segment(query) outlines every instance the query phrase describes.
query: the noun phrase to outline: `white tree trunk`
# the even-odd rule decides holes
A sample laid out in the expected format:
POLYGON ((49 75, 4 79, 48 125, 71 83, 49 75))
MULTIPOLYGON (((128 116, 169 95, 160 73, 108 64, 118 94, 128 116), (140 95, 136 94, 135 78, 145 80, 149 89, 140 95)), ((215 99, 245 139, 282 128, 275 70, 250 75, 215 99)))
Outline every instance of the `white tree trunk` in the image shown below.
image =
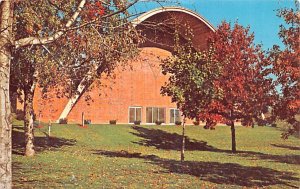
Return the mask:
MULTIPOLYGON (((25 140, 25 156, 33 156, 35 155, 34 144, 34 122, 33 118, 34 114, 33 107, 33 101, 34 93, 31 88, 30 90, 26 91, 25 93, 24 112, 25 112, 24 117, 24 122, 25 140)), ((33 88, 34 90, 34 87, 30 87, 33 88)))
POLYGON ((12 183, 11 156, 11 150, 12 146, 11 137, 11 131, 12 127, 10 115, 10 109, 9 86, 10 71, 11 51, 11 45, 12 21, 12 3, 8 0, 0 2, 0 64, 0 189, 10 189, 12 186, 11 181, 12 183))
MULTIPOLYGON (((11 170, 11 145, 12 147, 11 140, 11 128, 12 128, 10 116, 9 90, 9 77, 6 77, 7 74, 9 74, 9 68, 6 68, 6 64, 3 68, 1 64, 0 71, 0 125, 0 188, 3 189, 7 189, 11 188, 11 179, 12 175, 11 170)), ((4 57, 2 52, 0 55, 0 62, 2 65, 4 61, 4 57)))

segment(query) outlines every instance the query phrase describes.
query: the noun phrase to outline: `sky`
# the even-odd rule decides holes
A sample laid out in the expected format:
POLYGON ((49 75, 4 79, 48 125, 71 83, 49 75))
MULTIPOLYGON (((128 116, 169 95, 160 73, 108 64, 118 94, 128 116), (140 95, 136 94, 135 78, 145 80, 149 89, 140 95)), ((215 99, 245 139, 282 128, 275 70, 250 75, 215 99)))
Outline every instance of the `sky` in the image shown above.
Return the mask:
POLYGON ((233 23, 236 21, 240 24, 246 27, 249 26, 251 31, 254 32, 256 44, 262 44, 264 49, 266 50, 271 47, 275 44, 282 46, 281 40, 278 36, 279 29, 279 25, 284 23, 283 19, 276 16, 278 9, 285 7, 290 8, 294 7, 294 0, 168 0, 168 3, 142 2, 139 3, 132 8, 135 12, 148 11, 162 6, 180 6, 191 10, 197 13, 203 17, 209 22, 216 28, 221 22, 225 20, 233 23))

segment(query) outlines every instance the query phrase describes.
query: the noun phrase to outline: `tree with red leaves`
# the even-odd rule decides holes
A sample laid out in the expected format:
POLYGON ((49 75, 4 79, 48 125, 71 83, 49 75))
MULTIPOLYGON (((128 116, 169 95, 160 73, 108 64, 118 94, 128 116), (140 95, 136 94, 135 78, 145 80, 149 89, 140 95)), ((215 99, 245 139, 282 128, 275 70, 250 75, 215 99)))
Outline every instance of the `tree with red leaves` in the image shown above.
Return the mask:
POLYGON ((286 24, 285 26, 281 24, 280 28, 279 37, 282 38, 282 41, 285 47, 282 51, 278 45, 274 45, 273 49, 270 52, 270 57, 273 62, 273 73, 276 77, 276 83, 280 88, 279 93, 277 97, 277 102, 274 107, 273 110, 274 115, 280 119, 285 120, 291 125, 287 132, 283 133, 282 137, 286 139, 291 134, 300 132, 300 125, 299 118, 297 121, 296 116, 300 114, 300 84, 299 82, 300 74, 300 19, 299 1, 295 0, 295 9, 289 9, 285 8, 278 11, 278 16, 283 18, 286 24))
POLYGON ((236 22, 232 28, 230 23, 222 22, 215 33, 210 37, 209 42, 215 50, 214 58, 220 65, 222 70, 219 78, 215 81, 214 86, 221 94, 220 98, 215 100, 215 103, 219 104, 210 109, 210 113, 218 114, 228 120, 228 124, 231 128, 232 142, 232 152, 236 153, 235 126, 235 121, 238 119, 260 119, 260 115, 266 108, 272 104, 273 100, 273 96, 272 96, 274 88, 272 84, 272 80, 269 76, 270 71, 268 67, 270 63, 260 45, 254 45, 254 34, 250 32, 250 27, 245 28, 237 23, 236 22))
POLYGON ((169 81, 162 89, 162 93, 172 97, 173 102, 177 103, 184 115, 190 118, 195 118, 206 119, 206 121, 215 121, 226 120, 227 124, 231 126, 232 144, 232 152, 236 153, 235 122, 238 118, 247 120, 260 119, 261 112, 273 103, 273 88, 272 79, 268 77, 270 72, 268 68, 270 65, 269 61, 265 56, 265 54, 260 45, 254 45, 254 34, 249 33, 250 28, 246 28, 236 23, 232 28, 230 23, 223 22, 209 39, 209 45, 208 50, 201 52, 194 52, 192 47, 186 48, 180 48, 179 53, 175 50, 175 56, 164 61, 162 65, 163 73, 170 75, 169 81))

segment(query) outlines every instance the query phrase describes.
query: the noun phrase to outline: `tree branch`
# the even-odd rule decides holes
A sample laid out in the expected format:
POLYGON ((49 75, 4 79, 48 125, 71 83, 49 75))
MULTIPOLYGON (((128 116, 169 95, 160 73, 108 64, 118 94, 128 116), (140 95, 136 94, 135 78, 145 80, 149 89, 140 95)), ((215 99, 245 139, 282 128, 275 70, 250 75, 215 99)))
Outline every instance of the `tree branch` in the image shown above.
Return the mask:
POLYGON ((83 27, 94 23, 102 19, 104 19, 115 15, 125 11, 139 1, 140 0, 134 0, 133 2, 119 10, 115 12, 108 14, 96 19, 89 22, 87 22, 79 26, 71 28, 71 25, 75 22, 86 3, 86 0, 81 0, 81 1, 76 11, 71 18, 67 23, 64 28, 58 31, 54 34, 52 36, 46 37, 29 37, 20 39, 15 42, 15 47, 16 49, 21 47, 31 45, 35 45, 46 44, 51 43, 59 38, 65 33, 69 30, 74 30, 74 29, 83 27))
POLYGON ((67 29, 71 27, 71 26, 75 21, 78 17, 83 8, 86 3, 86 0, 81 0, 80 4, 78 5, 77 9, 65 26, 65 28, 64 29, 57 32, 53 35, 48 37, 39 37, 41 38, 35 37, 29 37, 20 39, 15 42, 15 48, 23 47, 24 46, 42 44, 47 44, 52 42, 59 38, 65 33, 65 29, 67 29))

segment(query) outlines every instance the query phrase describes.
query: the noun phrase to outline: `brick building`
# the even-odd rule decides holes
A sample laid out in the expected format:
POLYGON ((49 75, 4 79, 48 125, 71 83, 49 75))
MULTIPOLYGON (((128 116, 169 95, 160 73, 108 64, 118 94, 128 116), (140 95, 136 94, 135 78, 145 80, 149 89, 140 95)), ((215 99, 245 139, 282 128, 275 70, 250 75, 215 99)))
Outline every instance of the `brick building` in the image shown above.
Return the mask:
MULTIPOLYGON (((83 111, 86 119, 91 120, 92 123, 107 123, 111 120, 117 120, 117 123, 122 124, 132 123, 136 120, 140 120, 144 124, 153 124, 156 120, 160 120, 167 124, 174 124, 176 120, 180 120, 180 113, 176 108, 176 104, 172 103, 170 97, 160 95, 160 87, 167 81, 167 76, 162 75, 160 67, 161 59, 171 56, 174 42, 174 21, 180 23, 179 32, 183 43, 186 30, 185 26, 189 26, 192 30, 194 37, 192 41, 196 50, 203 50, 206 46, 206 40, 210 32, 215 30, 207 21, 197 14, 187 9, 176 7, 166 7, 153 10, 146 13, 133 20, 133 24, 139 29, 146 38, 145 42, 140 47, 141 51, 139 56, 135 59, 127 63, 132 69, 125 70, 120 67, 116 68, 115 73, 116 77, 113 79, 103 79, 102 83, 107 87, 93 88, 89 93, 93 100, 88 104, 85 100, 86 93, 84 93, 71 99, 61 98, 54 98, 45 103, 41 103, 41 96, 40 89, 36 90, 34 101, 34 110, 37 115, 39 114, 41 121, 49 122, 49 120, 56 121, 62 118, 67 118, 69 122, 80 123, 83 111)), ((77 90, 84 91, 85 86, 79 86, 77 90)))

